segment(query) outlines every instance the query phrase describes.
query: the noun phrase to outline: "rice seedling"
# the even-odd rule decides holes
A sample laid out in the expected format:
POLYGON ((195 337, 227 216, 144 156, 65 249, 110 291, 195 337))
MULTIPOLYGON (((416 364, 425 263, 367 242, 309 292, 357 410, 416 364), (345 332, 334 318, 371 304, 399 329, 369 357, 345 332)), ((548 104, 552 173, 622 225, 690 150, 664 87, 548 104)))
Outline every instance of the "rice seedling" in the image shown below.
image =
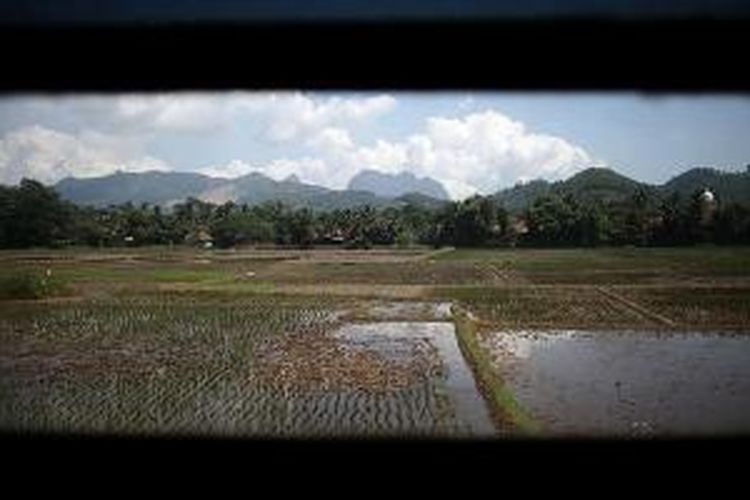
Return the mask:
POLYGON ((94 300, 73 304, 35 304, 0 317, 0 428, 7 431, 139 434, 302 436, 318 435, 451 434, 461 430, 442 384, 442 372, 428 347, 417 342, 408 346, 408 359, 400 365, 367 350, 351 351, 325 334, 338 322, 332 303, 320 298, 297 298, 278 296, 199 298, 198 297, 152 296, 94 300))
POLYGON ((568 288, 562 289, 524 286, 526 287, 448 287, 434 290, 433 294, 438 297, 452 300, 471 311, 484 322, 497 326, 510 327, 588 327, 592 326, 609 327, 647 325, 654 324, 651 320, 630 309, 623 307, 591 287, 568 288))

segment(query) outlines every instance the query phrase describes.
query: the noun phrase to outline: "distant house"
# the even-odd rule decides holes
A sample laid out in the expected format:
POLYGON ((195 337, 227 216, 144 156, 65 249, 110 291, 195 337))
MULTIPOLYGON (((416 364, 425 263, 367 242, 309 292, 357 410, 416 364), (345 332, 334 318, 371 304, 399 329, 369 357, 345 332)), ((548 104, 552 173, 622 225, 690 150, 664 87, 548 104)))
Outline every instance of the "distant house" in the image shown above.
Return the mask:
POLYGON ((509 220, 508 229, 507 240, 511 246, 515 246, 518 241, 526 234, 529 232, 528 224, 524 218, 520 217, 511 217, 509 220))
POLYGON ((188 233, 185 238, 185 242, 190 245, 200 246, 204 248, 213 248, 213 237, 208 231, 206 227, 201 226, 188 233))
POLYGON ((509 229, 512 234, 519 235, 527 234, 529 231, 527 223, 525 219, 519 217, 515 217, 510 219, 509 229))
POLYGON ((346 238, 342 230, 336 229, 325 234, 323 238, 325 242, 335 244, 343 244, 346 238))

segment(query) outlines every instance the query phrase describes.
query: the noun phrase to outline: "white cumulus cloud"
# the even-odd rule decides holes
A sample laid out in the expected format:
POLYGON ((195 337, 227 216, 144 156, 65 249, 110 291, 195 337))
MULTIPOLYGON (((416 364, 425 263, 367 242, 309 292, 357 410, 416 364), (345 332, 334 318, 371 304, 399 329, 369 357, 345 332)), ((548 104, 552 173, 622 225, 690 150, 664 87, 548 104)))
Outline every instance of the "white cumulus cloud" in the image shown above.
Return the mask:
POLYGON ((276 141, 285 141, 313 135, 326 127, 360 123, 391 111, 396 106, 396 100, 389 95, 341 97, 321 97, 297 92, 259 93, 234 92, 227 94, 195 93, 179 93, 163 95, 125 95, 117 98, 114 111, 115 120, 123 125, 152 130, 191 131, 203 131, 225 127, 238 118, 249 118, 262 124, 267 138, 276 141))
POLYGON ((461 119, 433 118, 427 119, 426 130, 421 139, 432 156, 431 164, 422 164, 423 170, 427 174, 463 182, 483 192, 490 192, 510 185, 524 178, 536 178, 557 179, 565 177, 578 170, 591 166, 596 162, 584 149, 558 137, 528 131, 524 124, 494 110, 468 114, 461 119))
POLYGON ((105 175, 120 170, 134 172, 153 170, 166 170, 167 166, 163 161, 148 155, 138 154, 138 148, 130 141, 87 130, 78 135, 73 135, 38 126, 29 126, 9 132, 0 141, 0 182, 14 184, 27 177, 47 183, 53 183, 67 176, 86 177, 105 175))
POLYGON ((460 199, 477 192, 490 193, 520 181, 536 178, 559 179, 598 163, 588 152, 562 138, 529 131, 524 124, 494 110, 485 110, 458 118, 430 117, 425 122, 424 129, 399 141, 376 140, 374 144, 354 147, 350 141, 321 140, 312 144, 327 161, 331 174, 318 180, 343 178, 332 174, 334 170, 347 170, 351 178, 358 170, 366 168, 388 173, 395 173, 406 170, 422 176, 429 176, 441 181, 453 198, 460 199))
POLYGON ((261 168, 255 167, 244 161, 235 159, 225 164, 208 166, 198 169, 197 172, 208 176, 222 178, 234 178, 246 175, 254 171, 259 171, 261 168))
POLYGON ((252 111, 264 118, 266 125, 267 137, 275 141, 287 141, 314 136, 326 127, 349 126, 364 122, 389 112, 395 108, 396 100, 388 95, 343 98, 339 97, 320 98, 300 93, 267 94, 248 96, 238 102, 239 108, 252 111))
POLYGON ((279 180, 295 173, 302 181, 338 189, 345 188, 350 178, 364 168, 393 174, 406 170, 418 176, 429 176, 441 182, 453 198, 460 199, 477 192, 491 193, 515 183, 536 178, 556 180, 602 162, 568 139, 541 132, 495 109, 477 109, 477 102, 468 96, 458 103, 459 116, 427 116, 417 128, 387 137, 378 134, 370 121, 385 117, 396 120, 410 112, 402 109, 391 115, 399 102, 388 94, 345 95, 311 94, 296 92, 233 92, 224 94, 182 93, 163 95, 123 95, 115 97, 66 98, 54 101, 47 97, 5 101, 4 109, 28 120, 39 119, 19 127, 17 119, 0 140, 0 182, 15 183, 25 175, 51 184, 68 175, 83 177, 109 174, 117 169, 131 171, 168 168, 166 163, 148 152, 148 147, 158 146, 159 156, 170 154, 166 146, 202 153, 196 156, 209 158, 208 165, 193 169, 212 176, 230 178, 258 171, 279 180), (227 163, 210 164, 210 151, 224 151, 224 145, 235 151, 227 163), (252 146, 233 147, 245 141, 252 146), (210 135, 215 141, 201 142, 210 135), (44 117, 55 120, 51 126, 44 117))
POLYGON ((355 146, 348 131, 344 129, 335 127, 327 127, 309 139, 307 144, 320 149, 331 154, 337 154, 343 151, 349 150, 355 146))

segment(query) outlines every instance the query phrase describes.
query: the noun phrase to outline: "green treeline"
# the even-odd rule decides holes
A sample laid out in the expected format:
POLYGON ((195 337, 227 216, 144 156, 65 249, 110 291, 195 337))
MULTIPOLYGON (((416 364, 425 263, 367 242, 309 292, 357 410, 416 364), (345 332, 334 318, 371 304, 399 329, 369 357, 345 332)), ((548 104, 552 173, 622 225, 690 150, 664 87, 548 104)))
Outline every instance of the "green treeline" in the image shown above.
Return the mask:
POLYGON ((54 190, 35 181, 24 179, 17 187, 0 186, 0 248, 21 248, 77 245, 106 246, 177 244, 211 244, 224 248, 245 244, 278 244, 304 247, 319 244, 337 244, 350 248, 367 248, 374 245, 533 246, 680 245, 710 242, 721 244, 750 244, 750 209, 744 204, 725 203, 699 190, 689 197, 671 196, 663 199, 640 189, 623 201, 581 201, 569 194, 545 194, 538 197, 521 213, 511 214, 492 197, 476 196, 460 202, 447 203, 440 208, 429 208, 413 203, 376 210, 368 206, 328 211, 313 211, 305 208, 293 209, 277 201, 254 206, 229 202, 219 205, 190 198, 167 209, 154 205, 123 204, 106 208, 80 207, 62 200, 54 190))

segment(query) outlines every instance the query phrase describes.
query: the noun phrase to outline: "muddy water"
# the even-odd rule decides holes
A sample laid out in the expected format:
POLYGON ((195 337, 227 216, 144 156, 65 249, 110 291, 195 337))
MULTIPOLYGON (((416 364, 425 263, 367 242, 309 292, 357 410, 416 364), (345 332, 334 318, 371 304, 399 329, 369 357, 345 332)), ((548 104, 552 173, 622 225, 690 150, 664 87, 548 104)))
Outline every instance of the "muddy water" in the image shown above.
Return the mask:
POLYGON ((750 434, 750 337, 700 333, 600 332, 565 331, 533 332, 494 332, 482 341, 493 353, 496 364, 518 401, 543 426, 544 434, 578 436, 700 436, 750 434))
POLYGON ((453 324, 445 322, 380 322, 372 323, 349 324, 335 332, 334 336, 354 347, 359 346, 376 352, 383 356, 398 359, 408 358, 416 342, 425 342, 436 351, 440 366, 438 380, 441 392, 446 398, 452 423, 449 434, 460 436, 493 436, 496 432, 485 403, 475 384, 471 371, 463 359, 456 341, 453 324))
POLYGON ((432 303, 434 302, 405 301, 401 302, 388 302, 374 305, 370 307, 367 312, 367 316, 379 321, 417 321, 421 320, 440 321, 449 320, 451 317, 451 304, 447 302, 432 303))

